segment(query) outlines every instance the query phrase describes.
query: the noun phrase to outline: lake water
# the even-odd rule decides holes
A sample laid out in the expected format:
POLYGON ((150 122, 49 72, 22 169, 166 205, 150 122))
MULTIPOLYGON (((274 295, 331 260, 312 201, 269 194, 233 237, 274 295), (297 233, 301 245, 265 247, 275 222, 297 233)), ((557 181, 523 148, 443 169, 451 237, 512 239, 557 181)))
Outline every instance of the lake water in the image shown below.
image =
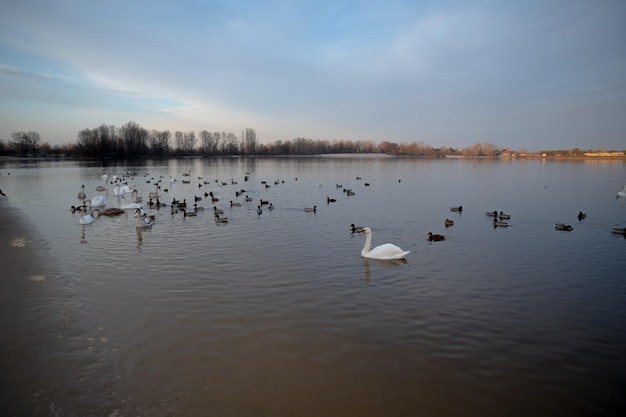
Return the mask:
MULTIPOLYGON (((621 415, 626 409, 626 238, 610 233, 611 226, 626 227, 626 203, 615 196, 626 181, 626 163, 611 161, 516 161, 322 157, 318 158, 192 159, 112 164, 68 162, 0 162, 0 188, 11 198, 5 203, 20 209, 37 235, 26 243, 40 255, 17 277, 7 277, 12 293, 3 291, 2 361, 3 365, 2 408, 10 415, 73 416, 496 416, 538 416, 621 415), (98 217, 91 225, 79 225, 80 214, 70 213, 82 184, 91 199, 108 172, 107 208, 131 203, 131 196, 116 197, 111 182, 114 174, 137 187, 146 211, 157 218, 151 230, 137 230, 132 212, 116 217, 98 217), (360 255, 366 236, 350 233, 350 223, 373 228, 373 245, 391 242, 410 252, 405 263, 362 259, 360 255), (148 194, 161 179, 161 202, 179 199, 205 207, 195 218, 148 208, 148 194), (509 228, 493 228, 486 211, 510 213, 509 228), (223 209, 228 224, 215 223, 212 206, 223 209), (260 198, 272 202, 274 209, 256 213, 260 198), (428 242, 427 232, 446 235, 443 242, 428 242), (572 232, 555 231, 557 222, 572 224, 572 232), (220 200, 214 204, 203 195, 211 191, 220 200), (579 223, 576 215, 580 210, 589 215, 579 223), (444 228, 445 218, 455 221, 452 227, 444 228), (449 211, 462 204, 461 214, 449 211), (317 205, 315 214, 303 209, 317 205)), ((3 251, 18 250, 3 243, 3 251)))

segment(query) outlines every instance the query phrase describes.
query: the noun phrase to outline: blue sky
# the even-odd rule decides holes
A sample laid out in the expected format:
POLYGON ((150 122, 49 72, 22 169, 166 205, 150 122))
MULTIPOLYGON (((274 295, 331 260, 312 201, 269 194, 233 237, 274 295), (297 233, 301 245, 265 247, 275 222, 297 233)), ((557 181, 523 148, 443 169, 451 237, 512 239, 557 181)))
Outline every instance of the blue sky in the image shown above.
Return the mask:
POLYGON ((224 131, 239 134, 244 128, 254 128, 261 143, 303 137, 318 140, 422 141, 433 146, 465 147, 477 142, 489 142, 515 149, 595 148, 626 149, 626 0, 424 1, 176 1, 4 0, 0 6, 0 138, 7 140, 14 131, 38 131, 44 141, 54 144, 74 142, 80 129, 136 122, 148 129, 192 131, 224 131))

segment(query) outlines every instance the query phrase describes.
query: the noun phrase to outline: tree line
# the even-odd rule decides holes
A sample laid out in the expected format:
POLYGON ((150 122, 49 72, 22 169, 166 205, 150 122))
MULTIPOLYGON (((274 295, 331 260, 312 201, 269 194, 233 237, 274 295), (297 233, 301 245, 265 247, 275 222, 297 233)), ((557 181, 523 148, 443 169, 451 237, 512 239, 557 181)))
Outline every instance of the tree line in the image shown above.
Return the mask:
MULTIPOLYGON (((234 155, 249 156, 295 156, 300 155, 378 153, 400 156, 418 156, 428 158, 437 158, 451 155, 469 157, 494 157, 511 152, 489 142, 476 143, 464 148, 436 147, 426 144, 422 141, 407 143, 341 140, 316 140, 299 137, 291 140, 278 140, 271 143, 259 143, 255 129, 249 128, 244 129, 239 136, 231 132, 210 132, 205 130, 194 132, 148 130, 131 121, 119 127, 103 124, 94 128, 86 128, 78 132, 76 141, 63 145, 51 145, 42 141, 38 132, 13 132, 9 141, 0 140, 0 155, 27 157, 60 157, 114 159, 147 158, 163 158, 187 156, 230 156, 234 155)), ((576 153, 560 151, 564 155, 576 153)))

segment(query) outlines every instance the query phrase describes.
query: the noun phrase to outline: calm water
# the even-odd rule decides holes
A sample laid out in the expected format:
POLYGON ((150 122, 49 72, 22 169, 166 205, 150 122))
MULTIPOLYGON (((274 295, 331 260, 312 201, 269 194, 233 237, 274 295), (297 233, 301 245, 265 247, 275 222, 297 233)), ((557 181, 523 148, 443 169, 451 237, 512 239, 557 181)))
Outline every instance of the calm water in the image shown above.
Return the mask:
MULTIPOLYGON (((40 237, 27 243, 38 250, 46 266, 30 265, 23 277, 14 278, 17 294, 3 294, 3 303, 18 306, 10 309, 12 329, 3 329, 3 356, 27 362, 3 379, 2 406, 17 415, 53 416, 538 416, 619 415, 626 409, 626 239, 608 232, 612 226, 626 227, 626 203, 614 197, 626 180, 626 164, 620 162, 466 161, 454 160, 299 158, 298 159, 199 159, 142 162, 141 165, 101 165, 74 162, 4 163, 0 165, 0 187, 10 197, 9 204, 19 207, 40 237), (68 210, 78 204, 77 193, 83 184, 89 198, 97 194, 103 172, 135 184, 147 210, 157 221, 151 230, 137 231, 133 214, 97 218, 92 225, 79 225, 80 215, 68 210), (359 256, 366 237, 350 233, 350 223, 373 228, 373 245, 391 242, 410 252, 406 264, 365 260, 359 256), (195 217, 147 209, 148 193, 161 178, 161 201, 184 198, 191 206, 196 195, 206 209, 195 217), (512 216, 507 229, 494 229, 485 211, 502 210, 512 216), (216 224, 211 209, 215 203, 230 223, 216 224), (259 199, 270 200, 276 209, 255 213, 259 199), (428 243, 427 232, 446 234, 446 241, 428 243), (554 222, 571 223, 573 232, 554 231, 554 222), (212 203, 203 196, 211 190, 220 202, 212 203), (463 205, 463 213, 451 213, 450 206, 463 205), (234 192, 244 188, 252 203, 234 192), (45 281, 27 278, 32 274, 45 274, 45 281), (317 213, 305 213, 304 207, 317 205, 317 213), (456 223, 446 230, 443 224, 447 217, 456 223), (335 185, 354 189, 354 197, 335 185), (589 215, 578 223, 579 209, 589 215), (230 207, 229 200, 241 202, 241 207, 230 207), (327 196, 338 200, 327 205, 327 196)), ((117 198, 108 183, 107 208, 131 203, 131 197, 117 198)))

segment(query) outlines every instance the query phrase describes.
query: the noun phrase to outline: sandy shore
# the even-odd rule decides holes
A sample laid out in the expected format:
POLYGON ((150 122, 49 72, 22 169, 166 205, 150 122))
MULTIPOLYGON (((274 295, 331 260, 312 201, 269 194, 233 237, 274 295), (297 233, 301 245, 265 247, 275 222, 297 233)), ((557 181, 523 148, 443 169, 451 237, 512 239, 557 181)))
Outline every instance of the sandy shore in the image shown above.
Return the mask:
POLYGON ((49 348, 54 345, 53 329, 62 327, 62 322, 57 311, 62 308, 62 300, 50 286, 58 276, 53 275, 55 268, 49 261, 46 242, 18 209, 11 205, 11 200, 0 196, 0 365, 2 372, 0 379, 0 408, 8 415, 47 415, 50 402, 42 393, 50 392, 45 387, 46 381, 51 381, 53 373, 48 368, 49 348))
POLYGON ((4 287, 7 280, 11 280, 22 278, 32 270, 29 266, 32 262, 35 255, 32 250, 32 247, 28 244, 37 236, 27 224, 27 220, 19 210, 11 205, 10 200, 0 195, 0 243, 2 248, 0 252, 0 263, 2 266, 2 278, 0 282, 0 288, 4 287))
POLYGON ((40 264, 33 242, 40 240, 37 233, 28 222, 24 215, 16 208, 11 205, 10 199, 0 196, 0 244, 2 249, 0 251, 0 265, 2 265, 1 271, 0 288, 4 289, 7 280, 11 280, 27 278, 35 281, 46 279, 38 276, 41 275, 40 264))

